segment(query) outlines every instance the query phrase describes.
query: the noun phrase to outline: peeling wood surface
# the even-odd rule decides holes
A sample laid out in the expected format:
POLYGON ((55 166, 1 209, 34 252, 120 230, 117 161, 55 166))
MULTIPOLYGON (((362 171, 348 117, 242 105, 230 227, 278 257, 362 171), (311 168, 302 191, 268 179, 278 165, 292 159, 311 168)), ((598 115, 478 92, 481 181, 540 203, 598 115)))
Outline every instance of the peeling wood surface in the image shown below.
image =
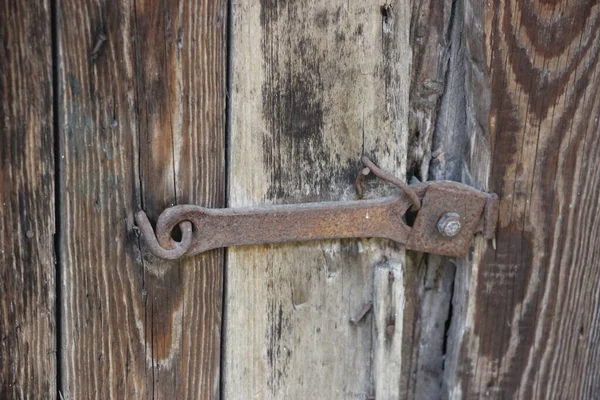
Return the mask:
MULTIPOLYGON (((277 204, 355 198, 354 182, 361 168, 360 155, 370 155, 383 168, 401 177, 405 175, 411 52, 409 44, 410 6, 399 1, 383 6, 378 1, 356 2, 312 1, 290 2, 236 0, 232 3, 230 151, 229 185, 230 207, 273 202, 277 204)), ((227 301, 225 310, 223 392, 225 398, 378 398, 406 390, 408 365, 405 361, 405 313, 404 273, 398 273, 391 290, 387 277, 392 268, 384 260, 390 260, 398 271, 403 269, 403 251, 381 240, 337 240, 306 243, 229 249, 227 271, 227 301), (356 324, 348 322, 369 302, 375 307, 356 324), (396 324, 391 335, 384 335, 392 320, 396 324)), ((375 195, 394 190, 369 178, 367 192, 375 195)))
POLYGON ((54 242, 54 189, 52 57, 50 1, 24 3, 6 1, 0 4, 2 19, 0 26, 0 398, 52 398, 56 392, 56 368, 54 242))
POLYGON ((600 392, 600 345, 600 265, 597 258, 599 221, 600 97, 597 90, 600 77, 600 4, 596 2, 538 2, 495 0, 485 5, 479 1, 464 0, 461 13, 465 28, 462 40, 464 46, 466 131, 470 134, 461 178, 497 192, 501 198, 496 247, 480 242, 475 248, 471 259, 458 267, 450 345, 452 349, 447 362, 446 396, 454 398, 595 398, 600 392))
POLYGON ((434 138, 441 99, 445 91, 451 47, 450 31, 455 2, 451 0, 413 0, 412 5, 411 30, 411 45, 413 50, 410 87, 409 131, 408 143, 409 147, 407 155, 408 161, 408 169, 423 182, 429 179, 430 164, 435 163, 436 154, 432 154, 432 143, 434 138))
MULTIPOLYGON (((457 77, 454 68, 450 69, 451 55, 459 47, 452 44, 452 33, 458 29, 454 24, 456 1, 419 0, 412 3, 411 42, 413 53, 412 57, 408 149, 408 174, 424 181, 431 180, 454 179, 445 160, 449 157, 438 142, 443 137, 460 151, 456 134, 463 135, 463 129, 449 129, 448 123, 460 123, 452 113, 445 112, 449 103, 454 104, 455 98, 449 101, 448 94, 456 88, 457 77)), ((414 399, 438 399, 442 393, 447 328, 449 323, 455 266, 448 258, 415 252, 407 252, 407 268, 414 271, 414 279, 407 284, 407 297, 412 299, 412 340, 408 342, 407 351, 411 351, 408 389, 399 398, 414 399)))
POLYGON ((219 391, 219 374, 223 252, 217 251, 175 263, 160 262, 146 252, 134 228, 133 213, 144 208, 153 220, 169 204, 192 203, 213 207, 224 206, 225 158, 225 73, 226 1, 188 1, 108 2, 63 0, 57 13, 60 156, 60 242, 62 377, 60 385, 64 399, 105 398, 216 398, 219 391))

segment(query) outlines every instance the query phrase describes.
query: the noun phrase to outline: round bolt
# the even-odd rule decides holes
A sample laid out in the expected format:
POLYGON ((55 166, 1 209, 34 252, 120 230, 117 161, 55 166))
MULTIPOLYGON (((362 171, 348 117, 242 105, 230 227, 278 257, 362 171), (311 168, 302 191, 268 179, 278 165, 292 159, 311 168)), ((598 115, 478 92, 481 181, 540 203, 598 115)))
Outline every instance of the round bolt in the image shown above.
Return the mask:
POLYGON ((461 228, 461 218, 459 214, 453 213, 445 213, 439 220, 437 224, 437 228, 440 234, 446 237, 453 237, 457 236, 460 232, 461 228))

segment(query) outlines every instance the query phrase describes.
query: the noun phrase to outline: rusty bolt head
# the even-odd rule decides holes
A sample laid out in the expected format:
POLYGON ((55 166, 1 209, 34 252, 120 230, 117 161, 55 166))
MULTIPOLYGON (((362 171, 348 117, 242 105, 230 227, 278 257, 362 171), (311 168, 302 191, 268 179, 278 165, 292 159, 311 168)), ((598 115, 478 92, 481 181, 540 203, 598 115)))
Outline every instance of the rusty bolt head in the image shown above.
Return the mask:
POLYGON ((453 213, 445 213, 439 220, 437 224, 437 228, 440 234, 446 237, 453 237, 457 236, 460 232, 461 228, 461 218, 459 214, 453 213))

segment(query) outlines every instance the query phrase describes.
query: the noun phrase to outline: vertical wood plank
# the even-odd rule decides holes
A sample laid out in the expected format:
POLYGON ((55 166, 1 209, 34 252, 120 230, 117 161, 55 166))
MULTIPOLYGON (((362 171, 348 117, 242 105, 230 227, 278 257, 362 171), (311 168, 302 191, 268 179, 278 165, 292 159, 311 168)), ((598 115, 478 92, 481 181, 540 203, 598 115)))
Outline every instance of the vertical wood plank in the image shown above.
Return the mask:
POLYGON ((458 268, 454 306, 455 312, 450 342, 455 351, 449 355, 447 373, 447 397, 460 398, 593 398, 600 393, 599 369, 600 359, 600 264, 597 256, 600 243, 597 238, 600 212, 600 140, 600 97, 597 90, 600 77, 600 3, 577 1, 536 2, 497 0, 485 4, 477 1, 464 0, 461 18, 464 22, 466 128, 470 135, 463 178, 498 192, 501 201, 496 246, 479 242, 468 262, 458 268))
MULTIPOLYGON (((235 0, 232 10, 230 161, 229 188, 231 206, 271 203, 279 204, 355 198, 354 182, 361 168, 360 157, 363 153, 373 157, 381 167, 403 177, 405 173, 411 50, 409 44, 410 6, 398 0, 384 5, 378 2, 295 1, 291 2, 235 0)), ((227 298, 225 320, 224 394, 226 398, 366 398, 382 393, 402 393, 406 378, 404 358, 405 318, 404 275, 399 272, 395 290, 387 290, 388 279, 373 279, 376 264, 386 278, 393 267, 403 269, 403 249, 380 240, 336 240, 330 241, 229 249, 227 272, 227 298), (349 322, 369 302, 377 307, 355 326, 349 322), (382 332, 393 322, 396 328, 386 337, 382 332)), ((394 190, 369 180, 368 192, 375 195, 394 190)))
MULTIPOLYGON (((458 47, 452 44, 452 32, 461 30, 454 23, 457 1, 420 0, 412 2, 411 39, 413 55, 409 118, 408 159, 408 173, 423 181, 446 179, 457 179, 452 170, 461 163, 451 153, 450 149, 440 149, 440 138, 444 138, 453 147, 460 151, 459 141, 456 136, 464 134, 464 129, 448 125, 461 121, 448 111, 447 104, 456 105, 452 100, 447 99, 448 93, 454 90, 461 77, 450 66, 454 61, 451 55, 457 52, 458 47), (439 173, 441 165, 443 173, 439 173)), ((441 398, 445 355, 447 351, 446 340, 447 328, 451 313, 450 307, 455 269, 453 264, 448 258, 417 252, 407 252, 407 267, 416 271, 414 279, 406 287, 408 297, 413 298, 414 312, 412 337, 407 350, 412 352, 407 389, 399 398, 414 399, 436 399, 441 398)))
POLYGON ((226 1, 128 1, 118 2, 61 0, 58 21, 60 106, 61 232, 62 318, 63 375, 61 385, 65 399, 94 398, 216 398, 219 391, 219 374, 223 252, 217 251, 179 262, 163 263, 147 253, 134 228, 133 215, 138 209, 145 209, 153 221, 165 207, 178 203, 192 203, 215 207, 224 205, 225 165, 225 131, 226 1))
POLYGON ((406 282, 404 265, 396 260, 387 260, 375 267, 373 285, 374 290, 373 297, 374 326, 372 339, 373 347, 373 369, 372 374, 375 386, 374 395, 382 399, 396 399, 403 398, 409 386, 410 379, 409 368, 405 365, 412 353, 409 349, 403 348, 406 342, 402 340, 404 335, 406 337, 404 323, 407 319, 405 313, 407 298, 405 291, 406 282))
POLYGON ((1 20, 0 29, 0 398, 54 398, 56 394, 56 348, 54 238, 54 151, 52 68, 51 13, 49 1, 34 3, 4 1, 0 5, 1 20))

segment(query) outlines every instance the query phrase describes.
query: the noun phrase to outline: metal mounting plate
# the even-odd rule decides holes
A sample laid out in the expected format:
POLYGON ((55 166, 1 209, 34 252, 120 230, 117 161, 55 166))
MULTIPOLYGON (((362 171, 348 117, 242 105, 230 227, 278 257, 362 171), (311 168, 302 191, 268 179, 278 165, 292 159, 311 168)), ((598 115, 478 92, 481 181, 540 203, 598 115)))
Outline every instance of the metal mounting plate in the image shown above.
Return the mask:
POLYGON ((467 254, 474 235, 477 231, 484 209, 489 197, 485 193, 458 183, 446 181, 441 181, 429 186, 422 201, 422 205, 411 231, 407 245, 408 249, 455 257, 463 257, 467 254), (457 213, 461 218, 461 230, 455 237, 444 237, 437 229, 437 223, 445 213, 457 213))

